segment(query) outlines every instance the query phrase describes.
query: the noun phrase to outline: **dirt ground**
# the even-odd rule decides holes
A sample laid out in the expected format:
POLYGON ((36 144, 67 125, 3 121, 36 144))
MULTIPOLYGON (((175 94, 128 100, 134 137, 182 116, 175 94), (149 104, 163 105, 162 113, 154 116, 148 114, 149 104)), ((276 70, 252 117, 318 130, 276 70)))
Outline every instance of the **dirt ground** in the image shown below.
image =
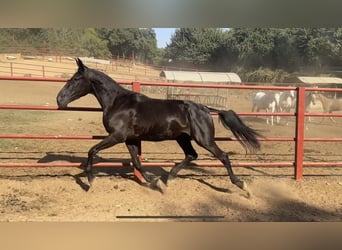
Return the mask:
MULTIPOLYGON (((181 171, 177 179, 168 184, 163 193, 140 184, 135 180, 131 167, 113 168, 96 168, 98 175, 91 190, 85 191, 86 180, 80 168, 0 168, 0 221, 342 221, 342 168, 332 166, 304 168, 304 177, 300 182, 293 179, 294 167, 233 167, 234 172, 246 182, 253 195, 249 198, 245 192, 232 185, 224 169, 217 167, 194 167, 181 171)), ((0 123, 1 133, 43 134, 52 135, 106 135, 101 123, 101 114, 96 112, 36 111, 0 110, 0 123)), ((11 162, 40 162, 84 162, 89 148, 97 142, 92 140, 46 140, 0 139, 0 163, 11 162)), ((0 104, 26 104, 55 106, 55 98, 63 83, 16 82, 0 81, 0 104)), ((241 146, 235 142, 217 142, 230 155, 232 162, 271 162, 294 161, 294 142, 263 142, 261 150, 255 154, 246 154, 241 146)), ((180 162, 184 155, 175 142, 143 142, 143 160, 147 162, 180 162)), ((341 161, 341 144, 330 142, 305 142, 305 161, 341 161)), ((288 126, 284 117, 279 125, 267 126, 264 118, 243 117, 247 124, 257 129, 266 137, 293 137, 295 132, 292 118, 288 118, 288 126)), ((342 129, 342 119, 336 118, 336 123, 316 117, 307 123, 306 137, 340 137, 342 129)), ((228 107, 238 112, 249 112, 251 108, 250 93, 242 91, 229 91, 228 107)), ((123 144, 99 153, 97 161, 118 161, 130 158, 123 144)), ((98 106, 94 97, 88 96, 73 103, 74 106, 98 106)), ((166 174, 171 168, 152 167, 146 169, 153 175, 166 174)), ((230 132, 224 129, 214 117, 217 136, 231 136, 230 132)), ((210 161, 214 160, 209 153, 196 146, 199 153, 199 161, 210 161)), ((314 107, 312 112, 319 111, 319 107, 314 107)))

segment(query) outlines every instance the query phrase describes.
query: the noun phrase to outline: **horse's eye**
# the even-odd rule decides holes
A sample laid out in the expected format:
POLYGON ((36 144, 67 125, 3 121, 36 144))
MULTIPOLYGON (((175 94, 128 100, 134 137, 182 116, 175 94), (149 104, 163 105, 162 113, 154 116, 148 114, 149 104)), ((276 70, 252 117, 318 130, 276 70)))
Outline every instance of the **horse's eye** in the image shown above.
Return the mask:
POLYGON ((76 81, 80 80, 82 77, 83 76, 75 76, 74 79, 76 81))

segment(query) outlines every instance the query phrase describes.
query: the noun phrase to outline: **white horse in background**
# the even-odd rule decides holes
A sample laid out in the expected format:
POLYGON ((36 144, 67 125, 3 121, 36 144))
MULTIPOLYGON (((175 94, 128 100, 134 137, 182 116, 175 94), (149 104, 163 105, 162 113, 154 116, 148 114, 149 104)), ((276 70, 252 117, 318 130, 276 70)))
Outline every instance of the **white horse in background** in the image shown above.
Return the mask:
MULTIPOLYGON (((342 98, 330 98, 326 96, 321 93, 317 93, 316 96, 317 99, 321 102, 324 114, 325 113, 331 113, 334 111, 342 111, 342 98)), ((337 122, 331 117, 329 117, 331 121, 332 121, 335 123, 337 122)), ((321 121, 322 122, 325 118, 324 116, 321 121)))
MULTIPOLYGON (((253 97, 253 103, 252 112, 256 111, 257 113, 261 110, 266 110, 266 112, 291 112, 291 110, 296 110, 297 98, 295 89, 290 91, 278 92, 274 91, 270 92, 257 92, 253 97)), ((305 93, 305 113, 309 113, 312 105, 316 105, 317 93, 313 91, 310 91, 305 93)), ((280 121, 280 117, 276 116, 277 123, 281 122, 280 121)), ((271 125, 273 125, 273 116, 271 116, 271 125)), ((266 123, 269 124, 269 118, 267 117, 266 123)), ((310 116, 306 119, 311 122, 310 116)))
MULTIPOLYGON (((291 112, 292 108, 295 112, 297 102, 296 91, 292 90, 290 91, 280 92, 280 102, 279 104, 280 108, 280 112, 291 112)), ((310 91, 305 93, 305 113, 309 113, 312 106, 312 105, 316 105, 316 96, 315 92, 310 91)), ((311 122, 311 117, 309 116, 307 120, 311 122)))
MULTIPOLYGON (((294 90, 290 90, 290 91, 279 92, 279 112, 289 112, 292 110, 290 109, 295 109, 296 105, 296 95, 294 90)), ((288 125, 288 121, 287 120, 286 125, 288 125)))
MULTIPOLYGON (((312 91, 310 92, 306 92, 305 95, 305 113, 309 113, 312 106, 312 105, 316 105, 316 101, 317 95, 316 97, 316 92, 312 92, 312 91)), ((311 116, 307 117, 307 121, 311 121, 311 117, 309 117, 311 116)))
MULTIPOLYGON (((257 113, 261 110, 265 110, 267 112, 273 113, 279 111, 279 102, 280 94, 277 92, 258 92, 253 96, 253 101, 252 112, 256 111, 257 113)), ((273 118, 273 114, 271 117, 271 125, 273 126, 274 125, 273 118)), ((269 124, 269 118, 267 115, 266 123, 269 124)), ((279 116, 276 117, 277 123, 279 123, 279 116)))
POLYGON ((296 95, 294 90, 289 90, 291 91, 287 91, 281 92, 279 94, 279 107, 281 112, 289 112, 292 110, 290 109, 295 109, 296 103, 296 95))

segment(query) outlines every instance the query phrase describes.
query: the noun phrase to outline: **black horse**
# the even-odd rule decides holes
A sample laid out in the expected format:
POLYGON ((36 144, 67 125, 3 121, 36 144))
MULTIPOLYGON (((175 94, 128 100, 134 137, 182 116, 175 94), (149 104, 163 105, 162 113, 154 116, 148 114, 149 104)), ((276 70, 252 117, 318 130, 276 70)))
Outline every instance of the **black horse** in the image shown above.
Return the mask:
POLYGON ((57 101, 59 109, 65 109, 70 102, 88 94, 93 94, 99 102, 103 110, 103 124, 109 135, 102 141, 91 148, 88 153, 88 158, 85 170, 90 186, 95 176, 92 170, 93 158, 99 151, 113 146, 119 143, 125 143, 132 158, 134 167, 139 171, 147 182, 151 184, 156 184, 158 179, 146 174, 142 168, 138 156, 138 146, 141 140, 152 141, 176 140, 185 153, 185 159, 170 170, 168 180, 176 177, 178 172, 198 157, 191 143, 191 139, 210 152, 223 163, 227 170, 232 183, 242 189, 246 189, 246 184, 234 175, 227 153, 223 152, 217 145, 214 138, 214 125, 210 112, 217 112, 222 123, 226 128, 231 130, 234 135, 246 150, 253 151, 260 148, 260 144, 257 139, 258 133, 250 127, 246 126, 235 112, 231 110, 227 111, 213 109, 191 101, 173 100, 163 100, 150 98, 142 94, 130 91, 122 87, 107 75, 99 71, 86 67, 81 60, 77 58, 78 70, 58 93, 57 101))

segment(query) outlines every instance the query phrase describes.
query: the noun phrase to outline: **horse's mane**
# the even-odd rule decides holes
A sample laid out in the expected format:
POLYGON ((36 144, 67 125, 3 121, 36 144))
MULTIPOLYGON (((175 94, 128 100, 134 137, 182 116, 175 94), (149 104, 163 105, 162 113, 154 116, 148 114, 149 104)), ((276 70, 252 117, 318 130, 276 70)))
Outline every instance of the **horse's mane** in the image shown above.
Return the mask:
POLYGON ((118 89, 118 88, 122 90, 127 91, 127 89, 126 89, 119 84, 112 78, 108 75, 103 72, 100 71, 92 68, 88 68, 88 77, 93 83, 98 84, 104 84, 108 86, 109 88, 113 88, 118 89))

